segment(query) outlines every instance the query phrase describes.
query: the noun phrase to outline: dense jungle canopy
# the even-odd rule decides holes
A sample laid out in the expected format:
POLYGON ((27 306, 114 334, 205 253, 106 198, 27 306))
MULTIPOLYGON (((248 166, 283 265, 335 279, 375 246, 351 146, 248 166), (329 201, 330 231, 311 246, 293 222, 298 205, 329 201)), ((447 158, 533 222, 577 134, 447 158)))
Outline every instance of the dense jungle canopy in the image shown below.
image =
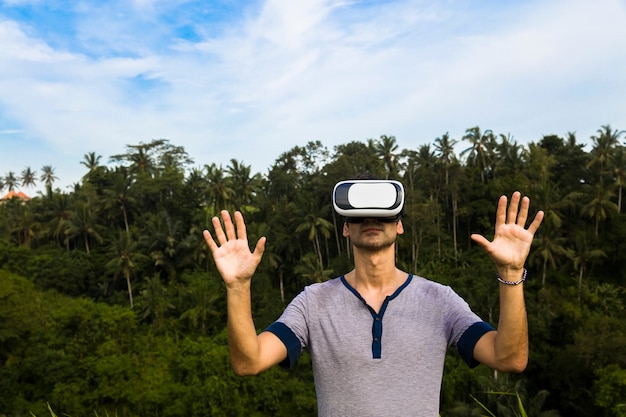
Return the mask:
POLYGON ((60 415, 161 416, 316 416, 316 403, 310 364, 306 354, 292 370, 273 369, 257 377, 239 378, 231 371, 226 344, 225 290, 201 234, 220 209, 243 211, 251 245, 262 235, 268 238, 265 256, 253 280, 253 310, 259 331, 276 319, 284 307, 305 285, 333 278, 351 269, 351 247, 341 235, 341 221, 332 210, 330 196, 334 183, 364 172, 404 182, 407 191, 405 233, 398 240, 397 263, 403 269, 453 287, 485 321, 498 324, 498 285, 490 259, 469 237, 472 232, 492 236, 497 197, 518 190, 531 198, 531 210, 547 212, 526 264, 530 277, 525 286, 530 332, 530 362, 524 374, 497 374, 483 366, 469 370, 452 349, 447 356, 441 399, 441 416, 485 415, 484 406, 497 416, 520 416, 519 398, 528 416, 626 416, 626 321, 624 317, 626 274, 626 211, 623 193, 626 182, 626 145, 623 132, 604 125, 590 138, 588 149, 571 132, 565 138, 550 134, 523 146, 509 136, 474 127, 458 140, 446 134, 414 149, 400 149, 394 136, 350 142, 329 149, 317 140, 281 153, 265 174, 255 173, 242 161, 232 159, 226 167, 193 159, 184 149, 163 139, 128 146, 103 165, 101 155, 85 154, 85 176, 68 191, 56 189, 54 167, 6 173, 0 181, 0 192, 26 192, 40 180, 46 190, 29 200, 16 196, 0 202, 0 416, 50 415, 47 404, 60 415))

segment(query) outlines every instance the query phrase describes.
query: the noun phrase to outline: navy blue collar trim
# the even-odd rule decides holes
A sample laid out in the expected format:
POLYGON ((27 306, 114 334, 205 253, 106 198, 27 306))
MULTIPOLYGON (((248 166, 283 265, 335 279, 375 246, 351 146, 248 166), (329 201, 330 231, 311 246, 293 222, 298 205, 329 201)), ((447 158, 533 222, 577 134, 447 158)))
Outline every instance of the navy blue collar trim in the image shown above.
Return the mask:
POLYGON ((409 274, 406 281, 391 295, 386 297, 378 313, 371 307, 359 293, 359 292, 348 283, 344 275, 341 276, 341 280, 345 287, 353 293, 368 309, 373 319, 372 328, 372 359, 380 359, 382 355, 383 317, 387 307, 390 301, 398 296, 410 283, 412 281, 413 275, 409 274))
MULTIPOLYGON (((401 293, 401 291, 409 285, 413 278, 413 274, 408 274, 406 281, 391 295, 387 297, 390 301, 395 298, 401 293)), ((364 300, 357 290, 348 283, 344 274, 340 278, 343 285, 362 301, 364 300)))

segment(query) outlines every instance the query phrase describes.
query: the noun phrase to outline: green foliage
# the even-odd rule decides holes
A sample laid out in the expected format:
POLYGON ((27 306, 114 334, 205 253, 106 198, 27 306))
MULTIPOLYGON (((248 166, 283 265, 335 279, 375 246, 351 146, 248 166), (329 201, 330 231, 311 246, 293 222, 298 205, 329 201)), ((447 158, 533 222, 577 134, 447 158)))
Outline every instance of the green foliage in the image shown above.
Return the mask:
POLYGON ((310 373, 299 371, 290 372, 274 369, 256 378, 239 378, 231 371, 225 335, 172 337, 156 335, 147 327, 141 325, 135 312, 123 306, 110 306, 84 299, 76 299, 40 290, 23 278, 1 271, 0 289, 1 345, 0 355, 3 365, 0 369, 0 408, 10 415, 19 415, 29 410, 36 415, 41 415, 48 401, 55 410, 72 415, 86 415, 95 410, 118 416, 177 416, 316 415, 316 403, 310 373))
POLYGON ((623 369, 617 365, 613 364, 600 369, 596 370, 597 379, 594 385, 595 397, 596 404, 606 411, 609 416, 622 417, 626 416, 626 369, 623 369))
POLYGON ((259 331, 276 319, 284 307, 306 285, 340 275, 352 268, 350 245, 342 235, 342 222, 332 211, 329 194, 335 182, 364 173, 401 180, 406 186, 405 234, 398 239, 397 264, 404 269, 453 287, 484 320, 497 324, 499 303, 492 263, 470 238, 472 232, 492 236, 495 202, 500 195, 519 190, 532 198, 531 210, 543 209, 546 215, 526 264, 531 276, 525 285, 531 346, 529 367, 522 375, 495 375, 484 366, 469 370, 453 351, 448 355, 442 389, 441 415, 543 415, 624 415, 623 371, 626 367, 626 325, 623 319, 626 302, 626 220, 624 196, 625 149, 620 132, 603 125, 591 139, 590 151, 571 132, 565 139, 552 134, 524 147, 508 136, 475 126, 457 140, 447 134, 413 149, 401 149, 394 135, 344 143, 329 150, 318 140, 282 153, 263 176, 235 158, 225 167, 203 162, 195 168, 185 150, 162 139, 130 146, 111 158, 113 166, 100 165, 100 156, 89 152, 82 163, 88 171, 70 193, 52 189, 56 179, 52 166, 43 167, 46 193, 27 201, 0 201, 0 415, 57 415, 163 416, 316 415, 316 405, 310 365, 306 354, 294 370, 273 369, 254 378, 239 378, 230 370, 225 339, 226 315, 223 284, 210 257, 201 232, 222 209, 243 211, 251 247, 262 235, 268 238, 264 258, 251 284, 254 318, 259 331), (463 141, 459 155, 453 149, 463 141))

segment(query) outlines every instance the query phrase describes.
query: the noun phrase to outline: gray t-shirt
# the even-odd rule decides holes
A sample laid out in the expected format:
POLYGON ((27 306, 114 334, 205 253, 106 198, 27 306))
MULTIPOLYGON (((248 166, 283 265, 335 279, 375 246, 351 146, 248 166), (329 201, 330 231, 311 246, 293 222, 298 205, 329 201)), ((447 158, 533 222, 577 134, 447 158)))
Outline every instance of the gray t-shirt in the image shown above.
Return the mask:
POLYGON ((438 416, 440 391, 445 355, 449 346, 456 346, 464 360, 471 366, 477 365, 472 356, 474 345, 483 334, 494 329, 470 310, 469 305, 449 287, 410 274, 405 283, 393 294, 386 299, 378 313, 369 307, 357 291, 349 285, 343 276, 326 282, 307 286, 287 307, 279 319, 266 329, 279 337, 287 348, 289 357, 281 366, 292 367, 305 347, 310 351, 314 374, 319 416, 361 417, 402 416, 438 416))

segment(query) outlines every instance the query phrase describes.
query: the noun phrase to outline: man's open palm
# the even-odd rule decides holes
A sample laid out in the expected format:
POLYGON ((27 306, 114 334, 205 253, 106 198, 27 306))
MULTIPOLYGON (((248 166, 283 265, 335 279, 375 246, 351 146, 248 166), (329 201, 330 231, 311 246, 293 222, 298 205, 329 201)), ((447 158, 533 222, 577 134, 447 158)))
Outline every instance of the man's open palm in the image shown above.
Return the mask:
POLYGON ((224 209, 221 213, 224 226, 223 228, 219 217, 213 217, 212 222, 215 232, 217 243, 209 231, 205 230, 203 235, 211 251, 218 270, 227 286, 249 281, 254 273, 261 260, 265 247, 266 237, 260 238, 253 252, 251 252, 247 238, 247 234, 244 220, 242 214, 238 211, 234 212, 235 224, 233 224, 230 214, 224 209))
POLYGON ((529 252, 534 236, 542 221, 544 215, 543 211, 539 211, 530 225, 526 229, 525 225, 528 218, 530 201, 528 197, 521 197, 520 192, 514 192, 507 210, 507 196, 500 197, 497 208, 494 239, 490 243, 484 236, 472 233, 471 238, 485 250, 497 266, 513 269, 522 269, 529 252))

